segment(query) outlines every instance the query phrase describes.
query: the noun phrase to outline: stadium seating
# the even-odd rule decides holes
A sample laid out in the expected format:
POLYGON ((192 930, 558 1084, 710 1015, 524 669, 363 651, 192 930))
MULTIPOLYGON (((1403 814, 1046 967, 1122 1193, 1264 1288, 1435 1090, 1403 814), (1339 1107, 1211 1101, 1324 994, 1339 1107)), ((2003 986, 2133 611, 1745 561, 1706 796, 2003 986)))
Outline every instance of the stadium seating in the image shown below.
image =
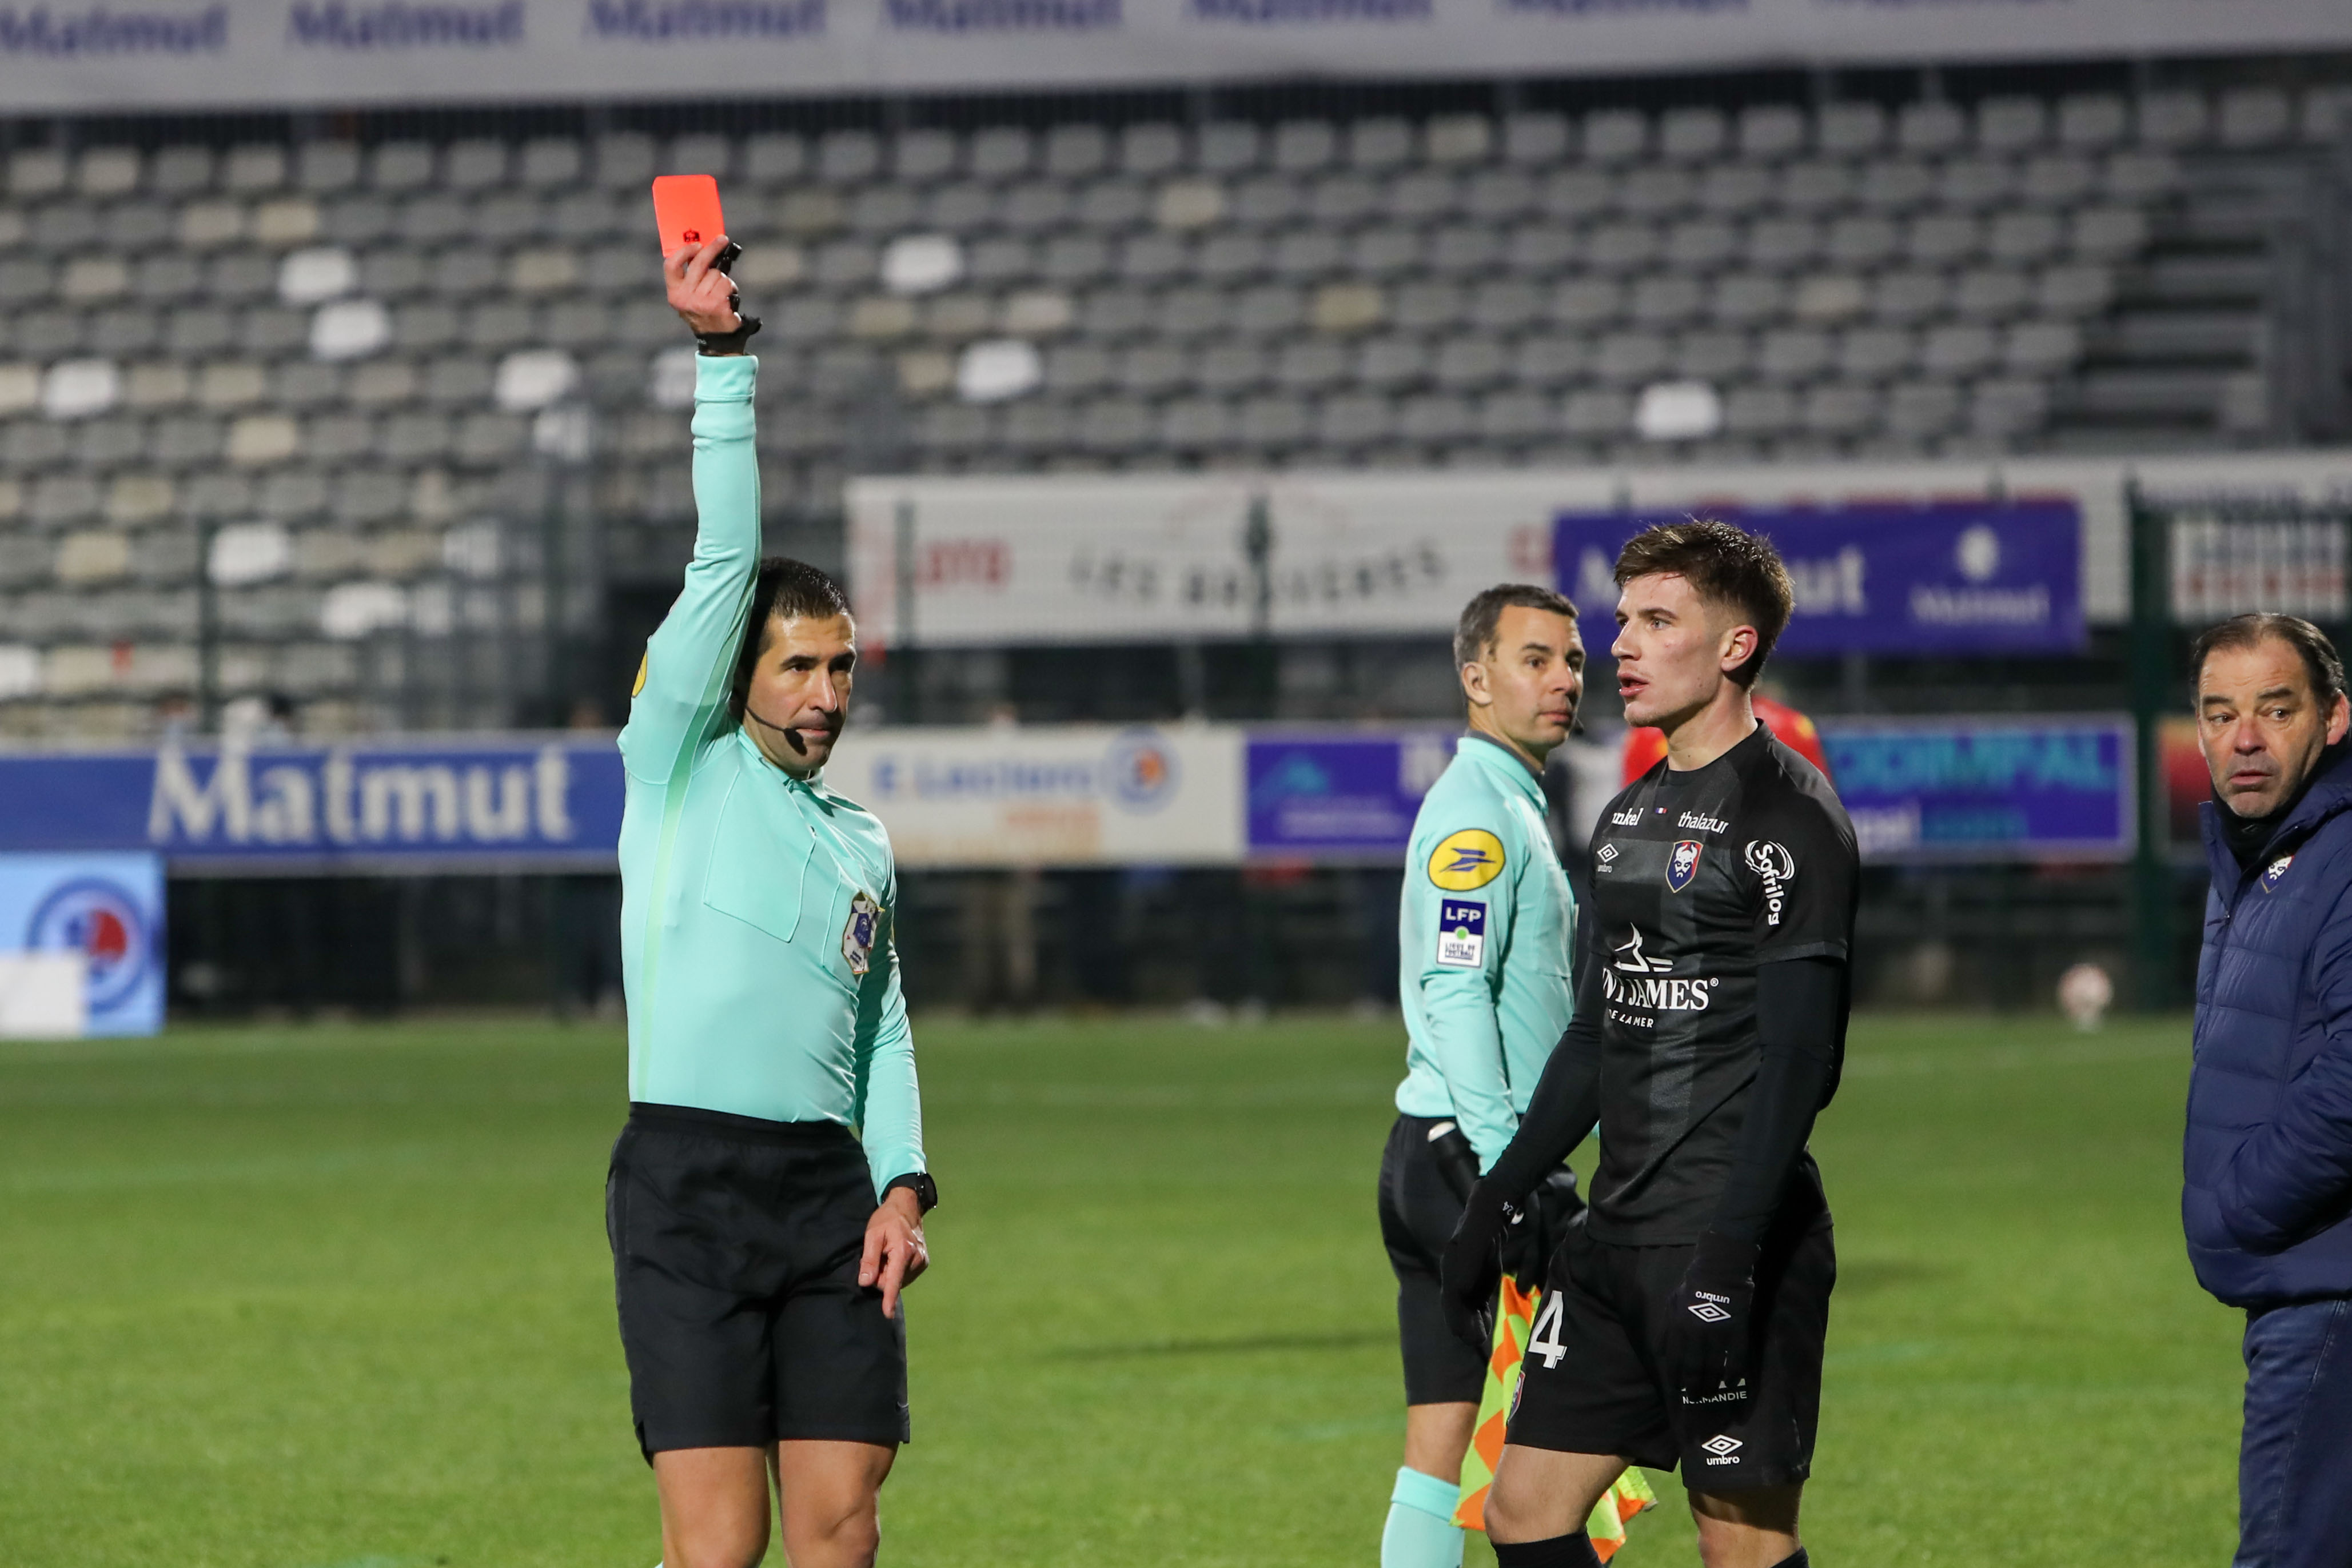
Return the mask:
POLYGON ((662 299, 645 184, 657 172, 720 175, 761 337, 764 494, 779 517, 832 513, 843 472, 1552 463, 1987 452, 2294 440, 2265 367, 2283 247, 2329 172, 2348 93, 2248 89, 1875 105, 1162 122, 650 137, 638 134, 16 150, 0 166, 0 732, 142 733, 159 696, 191 686, 207 614, 222 692, 283 691, 328 730, 377 721, 373 695, 446 656, 449 688, 496 705, 545 673, 542 515, 566 475, 591 475, 605 534, 571 571, 622 577, 672 569, 685 517, 691 359, 662 299))

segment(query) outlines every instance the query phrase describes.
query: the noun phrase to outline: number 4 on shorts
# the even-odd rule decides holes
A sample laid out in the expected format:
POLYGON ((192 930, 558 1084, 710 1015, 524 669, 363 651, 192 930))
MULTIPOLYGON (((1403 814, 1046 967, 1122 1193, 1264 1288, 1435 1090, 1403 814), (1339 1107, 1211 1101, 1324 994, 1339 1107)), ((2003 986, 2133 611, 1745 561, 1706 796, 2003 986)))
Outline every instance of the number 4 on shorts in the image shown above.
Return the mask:
POLYGON ((1535 1322, 1528 1346, 1528 1354, 1542 1356, 1546 1370, 1554 1370, 1566 1354, 1566 1347, 1559 1336, 1563 1315, 1561 1291, 1554 1291, 1546 1293, 1535 1322))

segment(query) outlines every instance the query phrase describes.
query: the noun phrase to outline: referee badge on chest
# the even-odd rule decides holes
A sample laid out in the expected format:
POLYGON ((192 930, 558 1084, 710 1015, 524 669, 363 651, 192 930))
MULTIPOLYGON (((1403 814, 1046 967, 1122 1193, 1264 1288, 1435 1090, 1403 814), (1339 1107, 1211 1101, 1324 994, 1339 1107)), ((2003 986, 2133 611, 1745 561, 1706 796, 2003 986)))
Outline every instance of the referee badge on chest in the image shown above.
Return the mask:
POLYGON ((842 942, 842 950, 854 977, 863 977, 869 971, 872 949, 877 935, 881 906, 871 894, 860 891, 853 899, 842 942))

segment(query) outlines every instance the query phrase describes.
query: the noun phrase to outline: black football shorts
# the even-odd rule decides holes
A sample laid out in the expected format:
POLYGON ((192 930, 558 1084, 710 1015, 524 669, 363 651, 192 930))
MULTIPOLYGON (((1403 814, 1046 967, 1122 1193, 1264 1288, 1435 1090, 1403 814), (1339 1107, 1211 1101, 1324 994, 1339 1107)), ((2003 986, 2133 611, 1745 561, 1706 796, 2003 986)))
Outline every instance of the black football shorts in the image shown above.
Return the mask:
POLYGON ((1735 1402, 1691 1404, 1670 1385, 1662 1350, 1670 1302, 1695 1249, 1690 1246, 1619 1246, 1595 1240, 1578 1224, 1553 1258, 1531 1332, 1507 1443, 1563 1452, 1621 1456, 1648 1469, 1681 1469, 1686 1489, 1710 1492, 1798 1483, 1808 1478, 1817 1429, 1828 1309, 1836 1272, 1832 1231, 1827 1214, 1818 1214, 1794 1233, 1769 1240, 1759 1270, 1748 1396, 1735 1402))
POLYGON ((866 1224, 877 1207, 864 1151, 849 1130, 833 1123, 777 1123, 685 1107, 635 1103, 614 1149, 606 1189, 607 1227, 636 1435, 644 1453, 704 1447, 761 1447, 780 1439, 837 1439, 891 1445, 909 1439, 904 1305, 896 1320, 882 1313, 879 1290, 856 1283, 866 1224))
POLYGON ((1407 1405, 1480 1401, 1484 1387, 1486 1359, 1447 1328, 1440 1293, 1440 1259, 1464 1212, 1464 1200, 1447 1185, 1431 1151, 1429 1134, 1449 1123, 1400 1114, 1386 1145, 1380 1171, 1378 1207, 1385 1246, 1398 1283, 1397 1310, 1407 1405))

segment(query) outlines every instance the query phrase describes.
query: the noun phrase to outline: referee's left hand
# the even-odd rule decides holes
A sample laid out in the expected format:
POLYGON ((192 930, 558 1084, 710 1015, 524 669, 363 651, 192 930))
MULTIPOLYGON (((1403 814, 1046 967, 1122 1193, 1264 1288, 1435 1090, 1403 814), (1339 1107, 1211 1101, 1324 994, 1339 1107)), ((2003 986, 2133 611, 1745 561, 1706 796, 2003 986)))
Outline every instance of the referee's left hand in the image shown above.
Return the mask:
POLYGON ((888 1192, 867 1223, 858 1281, 862 1288, 880 1287, 885 1317, 897 1317, 900 1290, 919 1276, 928 1266, 928 1252, 922 1229, 920 1203, 915 1193, 902 1186, 888 1192))

